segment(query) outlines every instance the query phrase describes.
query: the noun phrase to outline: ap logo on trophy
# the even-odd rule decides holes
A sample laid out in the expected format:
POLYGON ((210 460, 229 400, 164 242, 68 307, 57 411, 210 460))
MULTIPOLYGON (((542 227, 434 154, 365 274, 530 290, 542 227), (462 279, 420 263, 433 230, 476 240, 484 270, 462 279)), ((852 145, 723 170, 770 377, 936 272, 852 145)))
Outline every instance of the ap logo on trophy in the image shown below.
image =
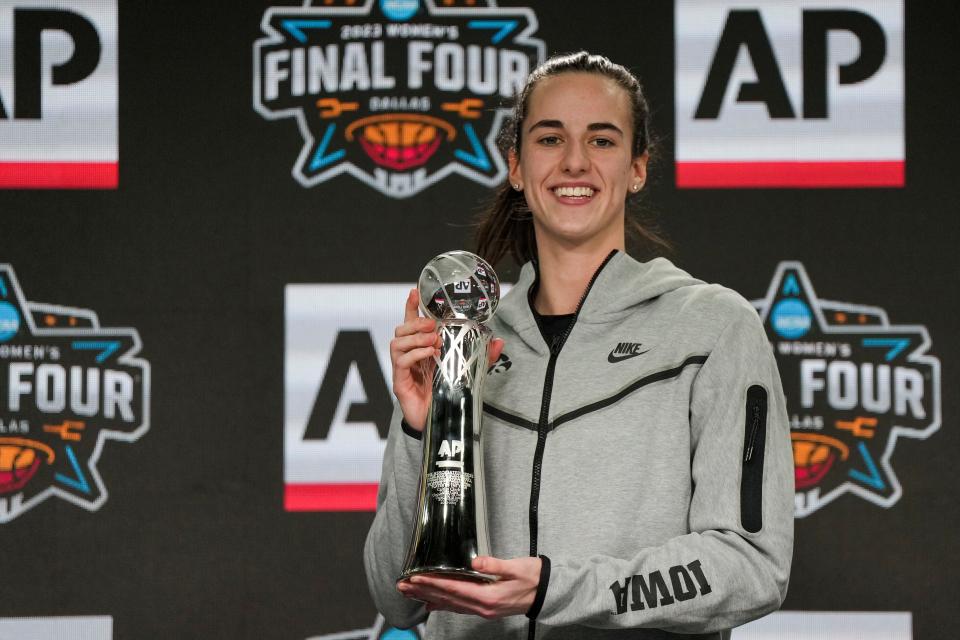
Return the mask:
POLYGON ((499 107, 521 87, 530 70, 544 59, 544 42, 532 37, 538 26, 531 8, 498 8, 495 1, 371 0, 362 3, 341 0, 296 7, 272 7, 265 12, 261 26, 265 36, 254 43, 254 107, 266 120, 295 120, 305 141, 293 169, 294 178, 305 187, 313 187, 346 172, 391 198, 407 198, 454 173, 490 187, 503 180, 507 169, 494 143, 506 110, 499 107))
POLYGON ((4 394, 0 405, 0 523, 8 522, 53 495, 93 512, 107 500, 107 493, 96 467, 107 439, 132 442, 140 438, 149 428, 150 365, 136 356, 141 345, 138 333, 134 328, 102 328, 94 311, 26 301, 10 265, 0 265, 0 393, 4 394))
POLYGON ((926 439, 939 429, 941 422, 940 361, 928 353, 930 338, 924 325, 891 325, 883 308, 818 299, 801 262, 784 262, 779 265, 765 298, 752 302, 760 314, 776 355, 790 416, 795 469, 795 515, 803 518, 848 492, 882 507, 890 507, 900 499, 902 490, 891 463, 899 437, 926 439))

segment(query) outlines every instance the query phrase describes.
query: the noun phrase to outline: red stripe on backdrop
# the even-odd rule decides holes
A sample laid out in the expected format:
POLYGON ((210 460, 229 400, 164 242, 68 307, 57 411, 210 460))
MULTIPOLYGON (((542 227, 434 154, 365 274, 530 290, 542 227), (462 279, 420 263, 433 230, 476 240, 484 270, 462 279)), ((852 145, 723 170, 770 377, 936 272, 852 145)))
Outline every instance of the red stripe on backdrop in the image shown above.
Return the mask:
POLYGON ((0 188, 51 189, 116 189, 118 185, 118 163, 114 162, 97 163, 93 162, 0 162, 0 188))
POLYGON ((863 162, 676 162, 676 187, 683 188, 793 187, 808 188, 855 187, 903 187, 905 183, 904 161, 867 161, 863 162))
POLYGON ((376 510, 377 483, 351 483, 347 484, 286 484, 284 500, 286 511, 372 511, 376 510))

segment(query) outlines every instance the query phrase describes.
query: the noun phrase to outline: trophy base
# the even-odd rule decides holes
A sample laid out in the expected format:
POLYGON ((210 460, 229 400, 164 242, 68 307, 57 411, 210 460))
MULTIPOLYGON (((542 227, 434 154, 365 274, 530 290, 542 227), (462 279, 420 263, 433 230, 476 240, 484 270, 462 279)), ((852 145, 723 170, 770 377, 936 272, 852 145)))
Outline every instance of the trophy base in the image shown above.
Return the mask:
POLYGON ((441 566, 431 566, 412 569, 405 572, 397 579, 397 582, 401 582, 415 576, 424 575, 465 580, 479 582, 494 582, 498 578, 494 575, 486 574, 470 569, 457 567, 441 566))

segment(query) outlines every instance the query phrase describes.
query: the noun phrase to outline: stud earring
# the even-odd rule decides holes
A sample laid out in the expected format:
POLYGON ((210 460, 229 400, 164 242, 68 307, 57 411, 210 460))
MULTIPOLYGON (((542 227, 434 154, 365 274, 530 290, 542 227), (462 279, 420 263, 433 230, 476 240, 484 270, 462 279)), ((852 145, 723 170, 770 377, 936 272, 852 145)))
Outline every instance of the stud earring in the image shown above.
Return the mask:
POLYGON ((516 182, 513 186, 515 190, 520 191, 521 189, 520 185, 517 183, 516 182))

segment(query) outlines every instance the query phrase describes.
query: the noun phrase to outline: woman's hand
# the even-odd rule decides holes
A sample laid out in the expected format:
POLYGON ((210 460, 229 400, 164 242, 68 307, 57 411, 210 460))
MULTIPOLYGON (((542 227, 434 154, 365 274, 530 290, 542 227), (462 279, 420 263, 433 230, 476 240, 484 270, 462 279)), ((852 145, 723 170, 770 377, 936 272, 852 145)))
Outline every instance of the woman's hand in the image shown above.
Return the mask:
POLYGON ((416 289, 412 289, 408 295, 405 306, 404 323, 396 328, 395 337, 390 344, 390 353, 392 364, 393 391, 398 400, 405 419, 410 426, 418 430, 423 430, 432 393, 432 381, 435 364, 432 356, 439 355, 440 337, 435 331, 436 323, 433 319, 420 317, 418 311, 418 294, 416 289))
POLYGON ((496 581, 487 583, 425 575, 414 576, 398 584, 397 588, 404 596, 425 602, 427 611, 442 610, 475 615, 490 619, 526 614, 534 602, 539 583, 542 560, 538 557, 523 557, 506 560, 481 556, 473 560, 472 568, 483 573, 498 576, 496 581))
MULTIPOLYGON (((418 315, 418 292, 413 288, 407 296, 403 323, 395 329, 395 337, 389 346, 393 373, 393 390, 407 423, 420 432, 424 427, 432 394, 433 373, 436 366, 432 356, 439 355, 440 339, 436 331, 436 321, 418 315)), ((490 342, 488 353, 490 364, 498 359, 503 347, 503 340, 495 339, 490 342)))

